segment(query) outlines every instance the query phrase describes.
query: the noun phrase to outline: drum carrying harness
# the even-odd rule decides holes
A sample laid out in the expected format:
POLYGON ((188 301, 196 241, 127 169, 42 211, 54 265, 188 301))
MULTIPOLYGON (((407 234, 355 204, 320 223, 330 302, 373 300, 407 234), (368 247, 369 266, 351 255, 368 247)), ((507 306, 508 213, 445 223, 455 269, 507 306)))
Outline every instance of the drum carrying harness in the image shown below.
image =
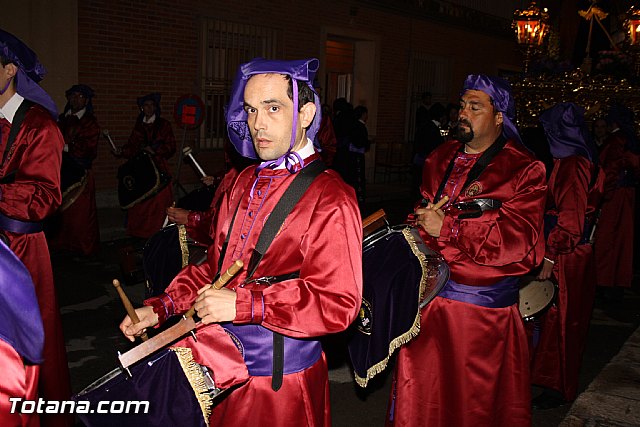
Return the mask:
MULTIPOLYGON (((261 279, 251 279, 263 257, 285 220, 316 177, 326 169, 324 163, 319 159, 314 161, 299 171, 293 181, 279 200, 267 220, 261 232, 247 267, 248 274, 244 282, 261 281, 261 279)), ((282 386, 284 370, 284 335, 273 331, 272 389, 276 392, 282 386)), ((238 205, 232 219, 218 262, 218 272, 214 281, 216 280, 220 273, 234 222, 240 205, 238 205)), ((280 276, 264 278, 263 282, 274 283, 300 276, 298 271, 280 276)))

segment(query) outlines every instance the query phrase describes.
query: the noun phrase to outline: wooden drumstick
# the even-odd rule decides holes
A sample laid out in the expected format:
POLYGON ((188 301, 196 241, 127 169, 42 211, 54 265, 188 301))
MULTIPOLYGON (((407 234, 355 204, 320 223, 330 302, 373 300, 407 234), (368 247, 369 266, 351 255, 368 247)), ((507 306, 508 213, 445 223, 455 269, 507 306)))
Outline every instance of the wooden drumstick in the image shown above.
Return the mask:
MULTIPOLYGON (((114 279, 112 283, 116 289, 124 306, 127 313, 131 319, 134 324, 140 323, 140 321, 130 301, 121 286, 119 280, 114 279)), ((149 338, 145 331, 141 336, 142 341, 145 341, 149 338)))
MULTIPOLYGON (((242 269, 244 265, 242 260, 237 260, 210 286, 214 289, 218 290, 222 288, 230 279, 242 269)), ((185 315, 187 317, 191 317, 195 314, 195 310, 193 306, 185 315)))
POLYGON ((444 195, 437 203, 430 208, 430 209, 435 211, 436 210, 440 209, 449 199, 450 198, 446 195, 444 195))

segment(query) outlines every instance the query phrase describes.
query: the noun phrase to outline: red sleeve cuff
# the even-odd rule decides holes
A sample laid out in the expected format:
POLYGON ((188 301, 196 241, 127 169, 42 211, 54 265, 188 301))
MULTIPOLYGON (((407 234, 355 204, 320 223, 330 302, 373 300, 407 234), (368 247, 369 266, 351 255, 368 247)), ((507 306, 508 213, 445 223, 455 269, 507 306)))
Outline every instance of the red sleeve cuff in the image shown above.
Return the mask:
POLYGON ((261 290, 252 289, 252 290, 240 287, 236 289, 237 296, 236 303, 236 316, 233 323, 242 324, 261 324, 264 319, 264 303, 263 294, 261 290))
POLYGON ((158 315, 158 323, 155 327, 159 327, 166 319, 175 314, 175 306, 173 301, 169 295, 163 292, 161 295, 144 300, 143 304, 152 307, 154 312, 158 315))

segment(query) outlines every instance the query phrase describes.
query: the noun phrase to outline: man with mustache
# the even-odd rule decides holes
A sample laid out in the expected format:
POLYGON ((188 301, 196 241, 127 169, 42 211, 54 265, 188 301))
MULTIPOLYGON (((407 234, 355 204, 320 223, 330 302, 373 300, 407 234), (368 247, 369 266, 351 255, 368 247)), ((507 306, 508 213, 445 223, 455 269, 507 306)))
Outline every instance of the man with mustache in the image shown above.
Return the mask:
POLYGON ((241 66, 235 81, 226 114, 229 137, 239 154, 263 160, 260 164, 247 167, 224 194, 213 214, 210 248, 207 261, 200 266, 189 266, 179 274, 160 297, 146 300, 147 306, 136 310, 141 321, 134 326, 127 316, 120 327, 130 339, 175 313, 184 313, 195 302, 195 310, 204 325, 197 329, 198 343, 191 343, 196 361, 213 369, 214 377, 225 373, 215 369, 220 360, 214 353, 216 346, 206 347, 218 324, 236 339, 250 375, 247 382, 234 389, 216 404, 210 419, 211 425, 222 426, 270 425, 275 426, 331 426, 327 364, 317 337, 345 330, 357 316, 362 296, 362 226, 354 191, 333 170, 324 170, 317 175, 285 220, 251 278, 266 278, 258 282, 249 280, 248 273, 258 238, 283 195, 297 176, 316 169, 321 159, 312 142, 320 124, 320 103, 311 85, 319 64, 317 60, 281 61, 256 59, 241 66), (248 267, 231 280, 226 288, 215 290, 210 287, 218 272, 224 272, 238 258, 248 267), (283 361, 275 356, 283 350, 283 361))
POLYGON ((543 260, 544 253, 543 216, 546 191, 544 166, 523 146, 514 122, 515 107, 510 87, 506 81, 481 75, 468 75, 460 100, 460 117, 455 140, 447 141, 428 156, 425 162, 421 190, 424 205, 414 211, 416 223, 426 244, 443 255, 450 268, 450 279, 438 296, 422 309, 420 334, 399 350, 391 394, 387 425, 418 426, 526 426, 531 424, 531 410, 527 337, 518 309, 518 276, 525 274, 543 260), (446 196, 449 200, 440 210, 432 207, 446 196))

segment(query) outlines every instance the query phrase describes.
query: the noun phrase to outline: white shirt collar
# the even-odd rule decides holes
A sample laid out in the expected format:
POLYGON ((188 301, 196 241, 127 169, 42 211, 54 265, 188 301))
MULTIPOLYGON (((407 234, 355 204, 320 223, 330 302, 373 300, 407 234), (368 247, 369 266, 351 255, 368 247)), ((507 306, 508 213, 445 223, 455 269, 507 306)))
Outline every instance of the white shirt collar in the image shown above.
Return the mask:
MULTIPOLYGON (((314 147, 312 141, 308 138, 307 137, 307 142, 301 149, 297 151, 297 152, 303 160, 304 159, 314 154, 315 152, 314 147)), ((285 169, 286 166, 284 162, 279 166, 274 169, 276 170, 283 169, 285 169)))
POLYGON ((156 116, 154 113, 152 116, 148 118, 145 116, 143 116, 143 123, 147 124, 151 124, 155 122, 156 116))
POLYGON ((0 108, 0 117, 4 117, 11 123, 12 123, 17 110, 21 104, 24 98, 16 92, 2 108, 0 108))
POLYGON ((81 119, 86 112, 86 107, 74 113, 70 110, 67 111, 66 116, 74 115, 79 119, 81 119))

